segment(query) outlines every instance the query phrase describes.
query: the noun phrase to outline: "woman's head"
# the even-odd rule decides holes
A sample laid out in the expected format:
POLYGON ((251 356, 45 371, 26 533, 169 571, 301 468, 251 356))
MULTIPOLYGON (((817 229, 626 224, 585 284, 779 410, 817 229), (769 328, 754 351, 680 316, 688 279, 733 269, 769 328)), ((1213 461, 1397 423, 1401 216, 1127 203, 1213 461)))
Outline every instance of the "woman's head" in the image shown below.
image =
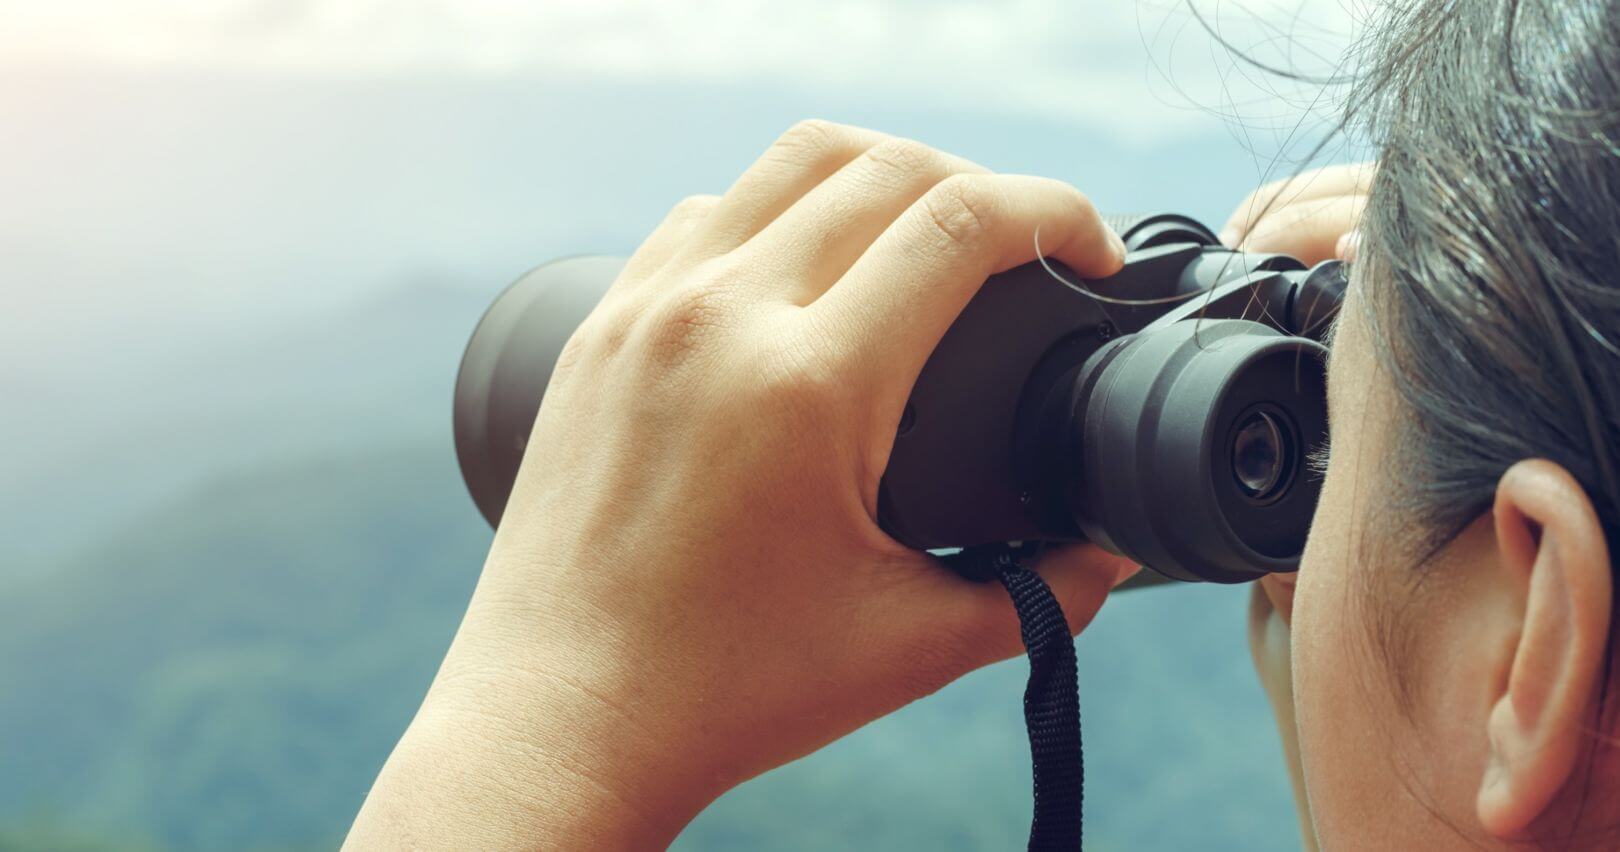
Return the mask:
POLYGON ((1610 696, 1612 567, 1609 547, 1620 528, 1620 2, 1610 0, 1449 0, 1393 4, 1374 29, 1351 114, 1380 147, 1349 296, 1337 330, 1329 384, 1333 449, 1294 604, 1295 692, 1307 783, 1319 834, 1326 845, 1410 844, 1430 831, 1433 842, 1529 840, 1559 848, 1620 842, 1620 758, 1609 742, 1619 733, 1610 696))

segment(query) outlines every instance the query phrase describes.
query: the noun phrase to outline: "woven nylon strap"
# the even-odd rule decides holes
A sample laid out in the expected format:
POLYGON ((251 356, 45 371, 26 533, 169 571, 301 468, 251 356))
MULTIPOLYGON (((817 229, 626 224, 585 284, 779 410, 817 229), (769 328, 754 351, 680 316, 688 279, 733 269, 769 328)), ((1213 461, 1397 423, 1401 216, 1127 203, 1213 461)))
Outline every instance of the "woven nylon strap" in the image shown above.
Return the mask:
POLYGON ((1034 811, 1028 846, 1030 850, 1081 850, 1084 775, 1077 678, 1077 665, 1073 641, 1064 614, 1049 587, 1029 566, 1032 559, 1005 552, 992 556, 994 573, 1010 595, 1020 621, 1021 638, 1029 656, 1030 672, 1024 696, 1024 711, 1033 765, 1034 811))

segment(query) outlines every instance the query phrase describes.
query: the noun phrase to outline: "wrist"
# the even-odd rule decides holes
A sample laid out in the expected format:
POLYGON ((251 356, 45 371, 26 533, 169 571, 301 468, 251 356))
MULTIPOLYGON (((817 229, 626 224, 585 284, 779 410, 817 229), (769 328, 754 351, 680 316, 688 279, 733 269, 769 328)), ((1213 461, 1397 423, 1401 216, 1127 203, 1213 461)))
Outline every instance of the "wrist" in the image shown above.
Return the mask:
POLYGON ((379 846, 477 845, 486 848, 661 848, 667 846, 694 816, 732 784, 684 750, 690 740, 667 726, 650 707, 636 707, 615 698, 623 689, 583 671, 560 677, 540 664, 519 670, 472 665, 455 649, 368 798, 350 841, 363 837, 362 828, 382 828, 379 846))

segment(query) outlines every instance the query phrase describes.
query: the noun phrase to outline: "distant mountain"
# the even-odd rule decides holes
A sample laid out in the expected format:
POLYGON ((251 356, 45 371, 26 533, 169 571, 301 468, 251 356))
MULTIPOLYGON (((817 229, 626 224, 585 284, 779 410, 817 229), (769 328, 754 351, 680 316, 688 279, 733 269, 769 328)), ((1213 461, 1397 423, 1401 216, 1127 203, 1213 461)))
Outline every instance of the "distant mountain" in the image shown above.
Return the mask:
POLYGON ((471 591, 488 533, 461 493, 447 448, 434 445, 310 460, 218 480, 0 600, 0 671, 7 672, 6 696, 0 703, 0 808, 17 813, 40 808, 72 815, 75 823, 138 830, 176 848, 207 849, 317 842, 335 838, 423 693, 471 591))
MULTIPOLYGON (((43 112, 0 109, 0 136, 39 156, 0 162, 0 174, 27 188, 0 232, 0 488, 0 849, 331 847, 417 703, 460 616, 489 538, 457 479, 449 435, 450 391, 462 346, 484 306, 523 266, 568 252, 630 249, 683 194, 719 191, 791 121, 815 114, 910 135, 998 169, 1069 178, 1107 210, 1177 209, 1215 220, 1273 170, 1271 152, 1238 144, 1216 126, 1152 144, 1064 121, 813 96, 771 83, 611 85, 580 79, 539 86, 520 78, 308 77, 95 71, 13 88, 43 112)), ((1100 849, 1296 849, 1294 819, 1267 709, 1248 669, 1242 634, 1243 590, 1201 587, 1132 592, 1111 603, 1079 643, 1088 753, 1088 834, 1100 849)), ((684 849, 1017 848, 1027 830, 1029 777, 1019 701, 1025 664, 1017 660, 988 669, 724 798, 696 821, 677 844, 684 849)))
POLYGON ((288 459, 369 451, 379 445, 440 441, 439 451, 449 450, 451 394, 462 349, 480 315, 504 281, 475 289, 423 278, 365 298, 314 323, 247 330, 205 353, 155 360, 137 351, 125 360, 148 363, 126 368, 134 377, 103 393, 87 395, 78 387, 24 389, 23 405, 10 409, 0 427, 0 445, 30 450, 0 455, 0 491, 9 497, 7 511, 0 514, 0 580, 37 573, 146 507, 177 499, 223 471, 258 467, 288 459))
MULTIPOLYGON (((460 487, 449 447, 435 442, 287 461, 218 478, 0 598, 0 667, 7 685, 0 703, 0 821, 23 825, 42 812, 74 828, 181 849, 328 847, 342 834, 382 761, 419 702, 470 594, 489 536, 460 487)), ((1188 587, 1122 594, 1079 641, 1087 741, 1089 834, 1101 849, 1295 849, 1290 801, 1266 710, 1247 665, 1242 639, 1241 590, 1188 587)), ((677 844, 681 849, 977 849, 1017 847, 1027 830, 1030 782, 1020 704, 1024 663, 1017 660, 987 669, 818 753, 738 789, 699 818, 677 844)))
POLYGON ((1173 137, 1127 138, 1112 127, 1076 126, 1057 110, 1051 118, 869 98, 857 82, 845 96, 828 97, 766 81, 628 83, 582 79, 539 85, 518 78, 314 77, 190 72, 138 73, 64 69, 0 93, 1 138, 26 155, 0 159, 0 181, 20 203, 0 208, 0 474, 0 580, 38 572, 131 512, 176 498, 225 466, 271 463, 287 451, 319 452, 398 440, 400 427, 443 426, 449 385, 464 338, 493 293, 529 265, 575 251, 630 251, 680 196, 721 190, 792 121, 817 115, 915 137, 999 170, 1048 175, 1072 181, 1106 210, 1173 209, 1216 220, 1260 181, 1289 166, 1239 143, 1211 116, 1173 137))

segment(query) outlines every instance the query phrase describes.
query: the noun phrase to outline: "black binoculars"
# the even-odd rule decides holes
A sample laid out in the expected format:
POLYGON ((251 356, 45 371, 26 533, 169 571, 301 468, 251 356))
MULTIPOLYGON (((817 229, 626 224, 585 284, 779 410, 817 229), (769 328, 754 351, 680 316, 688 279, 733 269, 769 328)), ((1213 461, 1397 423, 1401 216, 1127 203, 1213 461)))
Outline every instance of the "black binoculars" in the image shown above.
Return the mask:
MULTIPOLYGON (((1110 217, 1129 250, 1124 268, 1111 277, 1082 281, 1056 262, 1028 263, 988 279, 932 352, 914 385, 881 483, 878 520, 885 531, 907 546, 934 551, 1026 546, 1030 543, 1089 540, 1175 580, 1231 583, 1296 569, 1322 483, 1305 464, 1309 450, 1326 438, 1324 335, 1339 307, 1346 283, 1341 265, 1331 260, 1309 269, 1292 257, 1226 249, 1205 226, 1183 215, 1110 217)), ((493 526, 503 511, 560 348, 617 276, 624 259, 582 256, 538 267, 509 287, 486 312, 467 346, 455 388, 454 431, 461 471, 476 504, 493 526)))

